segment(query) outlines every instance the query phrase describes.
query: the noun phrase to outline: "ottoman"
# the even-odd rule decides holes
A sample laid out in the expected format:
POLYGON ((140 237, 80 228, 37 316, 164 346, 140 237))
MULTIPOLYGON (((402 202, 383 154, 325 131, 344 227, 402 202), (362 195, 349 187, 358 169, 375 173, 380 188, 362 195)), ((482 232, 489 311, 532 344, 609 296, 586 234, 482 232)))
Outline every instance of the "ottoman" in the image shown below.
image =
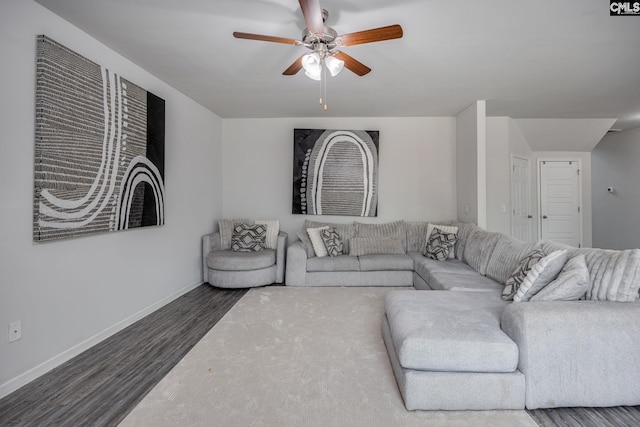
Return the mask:
POLYGON ((385 315, 383 319, 382 332, 395 376, 407 410, 470 410, 523 409, 525 404, 525 377, 517 369, 519 353, 517 345, 500 329, 500 316, 506 304, 498 294, 480 292, 428 291, 405 290, 388 292, 385 298, 385 315))

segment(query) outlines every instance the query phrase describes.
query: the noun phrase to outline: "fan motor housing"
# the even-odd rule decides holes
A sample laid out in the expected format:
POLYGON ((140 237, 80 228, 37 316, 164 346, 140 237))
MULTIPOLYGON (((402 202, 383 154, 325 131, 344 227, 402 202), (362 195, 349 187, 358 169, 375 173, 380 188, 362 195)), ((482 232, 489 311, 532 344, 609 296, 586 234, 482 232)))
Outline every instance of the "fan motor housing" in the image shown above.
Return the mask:
POLYGON ((312 33, 309 29, 305 29, 302 34, 302 41, 305 46, 312 48, 317 44, 323 44, 330 50, 336 47, 335 40, 338 36, 337 32, 332 28, 324 25, 322 34, 312 33))

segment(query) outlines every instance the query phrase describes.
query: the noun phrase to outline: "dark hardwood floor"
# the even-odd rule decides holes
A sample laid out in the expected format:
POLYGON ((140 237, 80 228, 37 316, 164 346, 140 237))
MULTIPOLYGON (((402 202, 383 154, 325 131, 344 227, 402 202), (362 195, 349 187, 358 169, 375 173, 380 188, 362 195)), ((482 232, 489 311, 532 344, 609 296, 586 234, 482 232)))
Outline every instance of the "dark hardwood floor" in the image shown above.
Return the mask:
MULTIPOLYGON (((0 401, 0 426, 116 426, 144 397, 228 311, 248 291, 244 289, 233 290, 219 289, 204 284, 186 294, 18 390, 0 401)), ((612 408, 562 408, 527 411, 541 427, 565 426, 572 427, 607 427, 640 426, 640 407, 616 407, 612 408)))
POLYGON ((533 410, 528 412, 539 425, 543 427, 563 426, 572 427, 627 427, 640 426, 640 406, 626 407, 622 406, 620 407, 598 408, 564 408, 542 409, 533 410))
POLYGON ((205 283, 177 299, 11 394, 0 400, 0 426, 116 426, 144 397, 228 311, 245 293, 246 289, 230 290, 214 288, 205 283))

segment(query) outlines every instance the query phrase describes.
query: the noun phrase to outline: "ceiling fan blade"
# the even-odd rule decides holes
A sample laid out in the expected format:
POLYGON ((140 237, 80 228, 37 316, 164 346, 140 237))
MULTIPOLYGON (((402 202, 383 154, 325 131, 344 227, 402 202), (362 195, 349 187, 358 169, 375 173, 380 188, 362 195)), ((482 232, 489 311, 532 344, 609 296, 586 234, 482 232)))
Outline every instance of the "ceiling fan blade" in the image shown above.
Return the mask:
POLYGON ((302 55, 283 72, 283 75, 294 75, 300 71, 303 68, 302 63, 302 57, 305 55, 302 55))
POLYGON ((389 26, 372 29, 353 33, 342 35, 335 39, 338 46, 351 46, 361 44, 381 41, 400 38, 403 36, 403 31, 401 26, 396 24, 389 26))
POLYGON ((234 32, 233 35, 236 38, 254 40, 273 42, 294 45, 298 45, 303 44, 299 41, 294 39, 280 37, 263 35, 247 33, 239 32, 234 32))
POLYGON ((299 2, 308 30, 313 33, 318 34, 322 34, 324 31, 324 26, 322 14, 322 10, 320 7, 319 0, 299 0, 299 2))
POLYGON ((371 69, 349 55, 343 52, 336 52, 333 56, 343 61, 344 61, 344 67, 345 67, 359 76, 363 76, 369 73, 371 69))

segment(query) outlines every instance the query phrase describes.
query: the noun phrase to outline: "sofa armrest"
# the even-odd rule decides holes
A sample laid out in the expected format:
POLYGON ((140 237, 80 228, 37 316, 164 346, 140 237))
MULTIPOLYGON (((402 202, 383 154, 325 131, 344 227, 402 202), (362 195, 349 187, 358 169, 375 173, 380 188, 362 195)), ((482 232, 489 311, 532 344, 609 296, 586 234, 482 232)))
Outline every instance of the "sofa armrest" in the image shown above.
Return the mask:
POLYGON ((219 232, 213 232, 202 237, 202 258, 203 280, 206 283, 208 280, 208 268, 206 263, 206 259, 209 253, 216 251, 221 250, 220 237, 219 232))
POLYGON ((286 254, 287 247, 288 233, 280 231, 278 235, 276 253, 276 283, 283 283, 285 274, 286 254))
POLYGON ((306 268, 307 260, 307 254, 303 244, 300 240, 296 240, 289 246, 287 251, 286 274, 286 285, 299 286, 305 285, 306 268))
POLYGON ((528 409, 551 407, 640 405, 640 303, 626 303, 595 301, 581 301, 559 302, 537 302, 513 303, 506 307, 501 318, 502 329, 519 347, 519 370, 526 376, 526 405, 528 409))

